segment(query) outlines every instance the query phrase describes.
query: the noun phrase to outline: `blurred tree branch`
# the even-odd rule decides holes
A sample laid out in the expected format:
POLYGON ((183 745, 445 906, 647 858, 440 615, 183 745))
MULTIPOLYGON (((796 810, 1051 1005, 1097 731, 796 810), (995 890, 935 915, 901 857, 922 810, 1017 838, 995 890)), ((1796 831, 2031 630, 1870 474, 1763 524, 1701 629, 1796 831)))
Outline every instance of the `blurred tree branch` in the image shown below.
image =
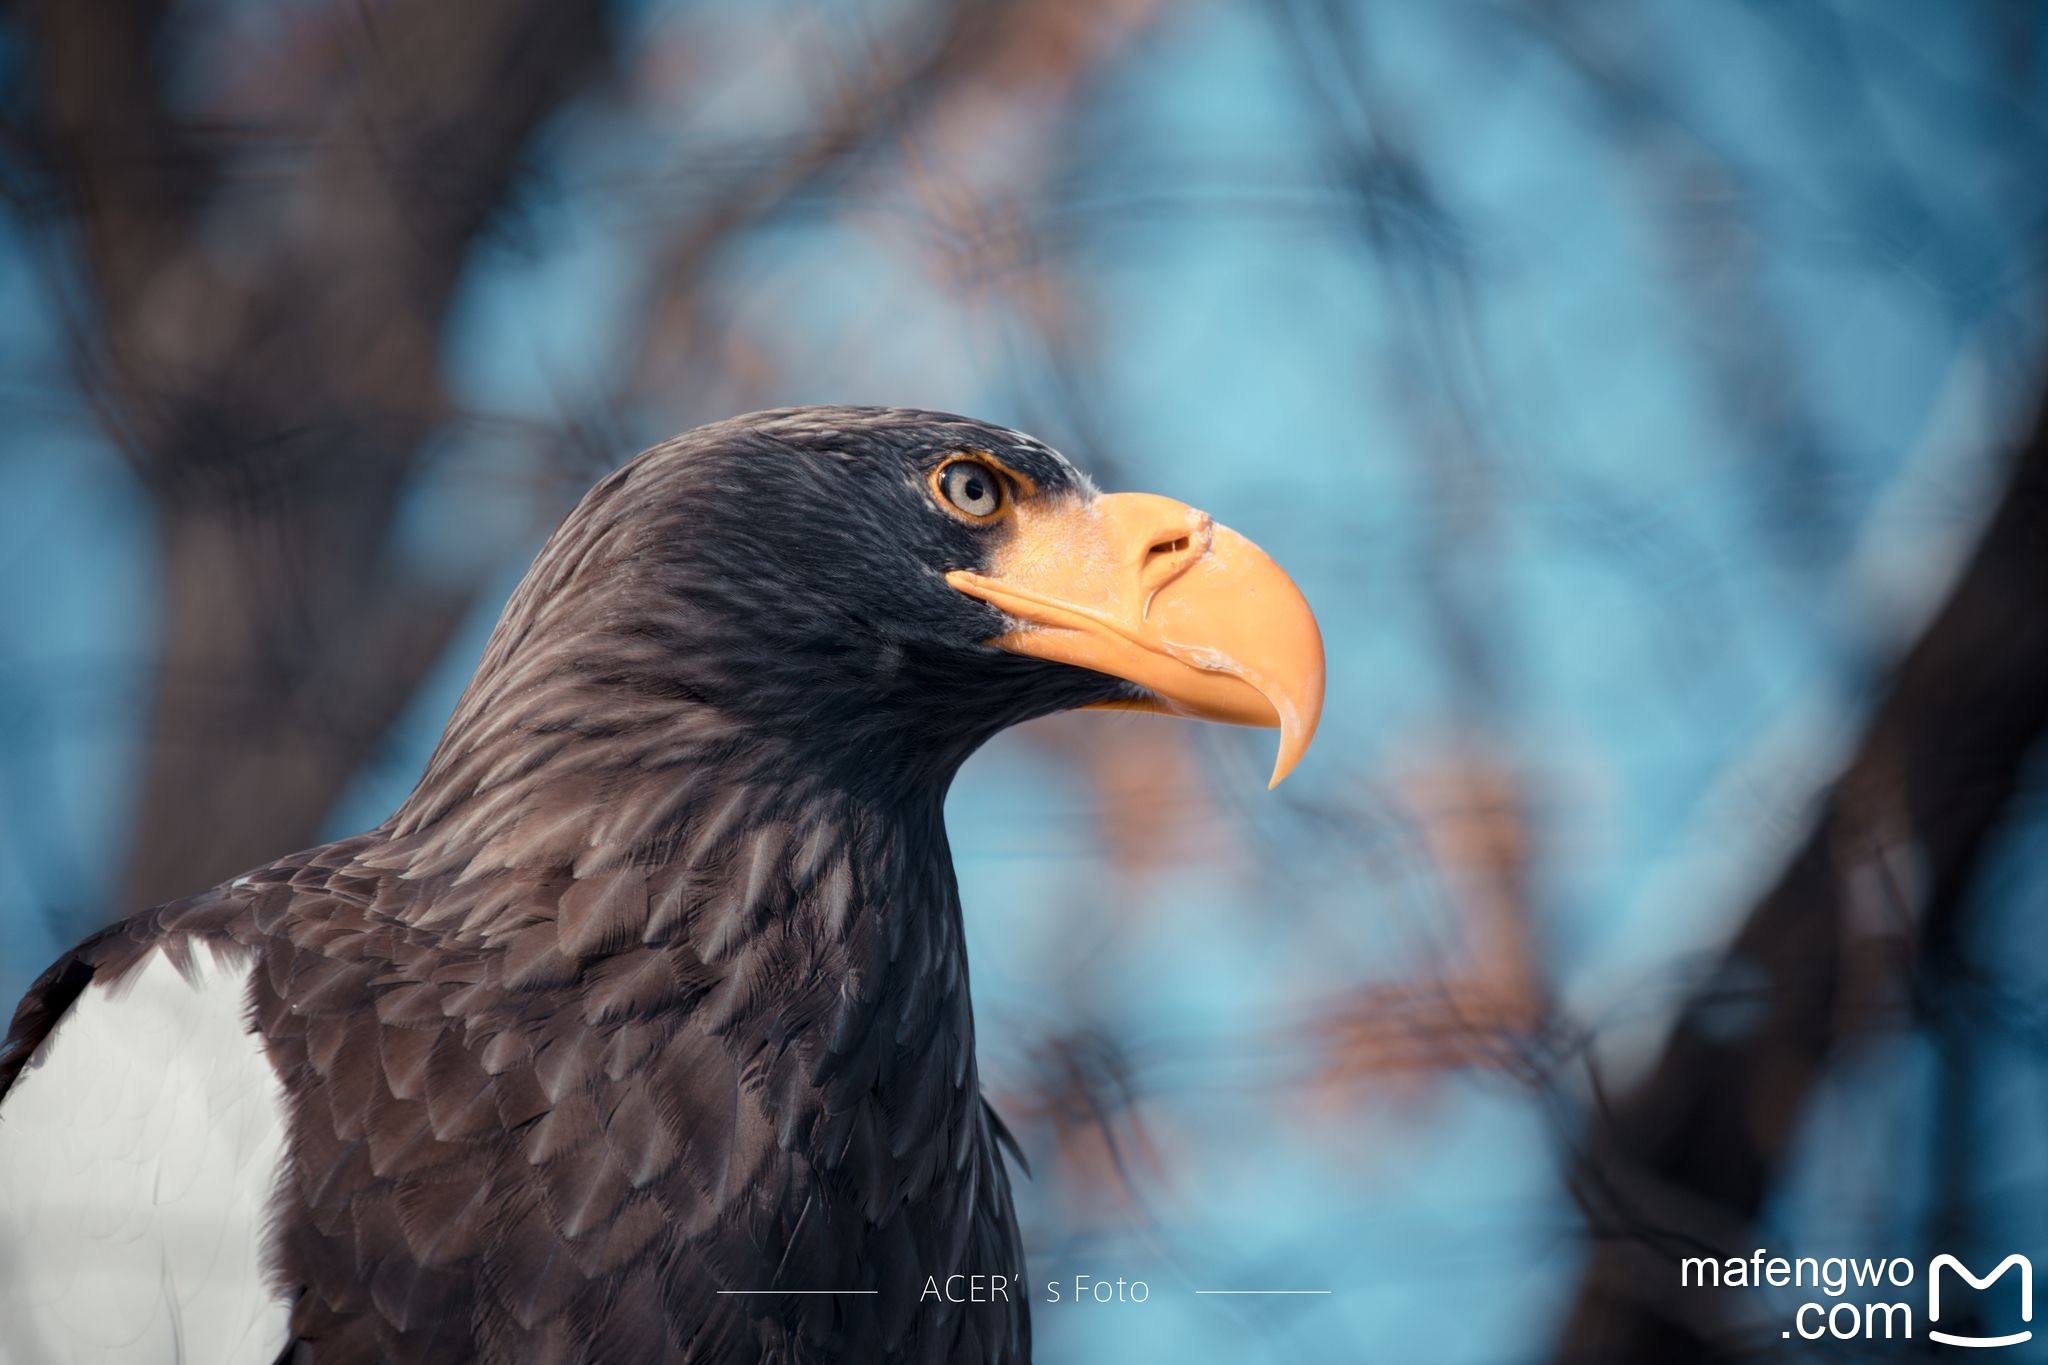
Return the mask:
POLYGON ((179 56, 159 4, 40 2, 23 14, 27 88, 16 146, 72 224, 91 308, 74 335, 79 381, 155 501, 161 557, 161 652, 131 856, 112 908, 124 912, 196 888, 314 837, 321 819, 467 611, 475 586, 424 583, 393 551, 390 537, 403 486, 448 413, 439 360, 441 329, 474 242, 514 189, 537 130, 607 65, 605 7, 517 0, 480 7, 370 6, 333 32, 341 90, 288 91, 311 133, 284 175, 235 173, 236 138, 207 131, 165 95, 179 56))
POLYGON ((2005 489, 1976 551, 1942 609, 1897 669, 1857 748, 1787 868, 1753 909, 1706 988, 1685 1004, 1659 1060, 1632 1091, 1595 1113, 1573 1184, 1593 1225, 1595 1246, 1557 1357, 1570 1362, 1700 1361, 1727 1358, 1715 1295, 1679 1290, 1678 1256, 1747 1253, 1747 1235, 1778 1178, 1811 1096, 1836 1047, 1908 995, 1897 971, 1921 972, 1926 956, 1942 957, 1963 931, 1975 880, 2019 786, 2026 761, 2048 730, 2048 623, 2040 598, 2048 577, 2048 402, 2021 443, 2005 489))

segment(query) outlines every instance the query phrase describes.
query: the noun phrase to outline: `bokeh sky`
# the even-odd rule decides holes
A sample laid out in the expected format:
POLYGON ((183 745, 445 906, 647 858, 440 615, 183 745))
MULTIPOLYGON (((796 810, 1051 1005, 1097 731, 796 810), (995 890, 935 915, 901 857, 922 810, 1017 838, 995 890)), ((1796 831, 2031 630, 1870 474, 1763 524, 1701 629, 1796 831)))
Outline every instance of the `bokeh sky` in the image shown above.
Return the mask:
MULTIPOLYGON (((1625 1080, 1788 851, 1857 734, 1884 668, 1936 608, 1982 524, 2038 368, 2048 51, 2001 47, 2000 6, 1920 3, 1135 3, 1102 6, 1089 65, 1050 59, 942 96, 951 107, 717 247, 700 293, 707 340, 613 414, 611 459, 679 427, 751 407, 819 401, 933 406, 1034 430, 1114 487, 1162 491, 1209 510, 1273 552, 1315 604, 1329 645, 1330 697, 1316 750, 1278 793, 1262 791, 1271 737, 1129 717, 1078 717, 998 740, 961 775, 949 811, 969 927, 984 1077, 995 1097, 1028 1094, 1048 1055, 1097 1059, 1130 1090, 1116 1158, 1061 1156, 1056 1121, 1017 1122, 1039 1176, 1020 1187, 1036 1284, 1081 1273, 1148 1280, 1149 1304, 1037 1308, 1044 1360, 1540 1360, 1579 1275, 1582 1239, 1566 1189, 1574 1051, 1351 1077, 1316 1052, 1315 1011, 1363 991, 1444 979, 1503 952, 1568 1035, 1625 1080), (1527 860, 1512 906, 1479 907, 1432 861, 1431 792, 1480 780, 1510 785, 1527 860), (1192 1289, 1328 1287, 1328 1297, 1217 1300, 1192 1289)), ((620 9, 621 78, 550 124, 517 202, 468 265, 442 349, 460 413, 422 467, 397 533, 428 571, 493 585, 327 821, 336 836, 378 822, 409 790, 504 598, 579 478, 539 469, 529 433, 576 419, 620 388, 665 242, 700 182, 804 125, 912 8, 736 3, 620 9)), ((0 989, 10 1001, 62 946, 107 917, 127 829, 157 637, 150 499, 71 380, 70 325, 80 295, 35 204, 17 199, 0 219, 0 989)), ((1834 1074, 1805 1126, 1800 1171, 1770 1208, 1776 1245, 1834 1253, 1916 1234, 1931 1063, 1906 1034, 1834 1074)), ((1979 1175, 1989 1212, 2037 1240, 2048 1179, 2040 1072, 2017 1063, 1986 1093, 1979 1175)), ((1990 881, 1984 927, 2017 990, 2043 979, 2039 784, 1990 881)), ((212 53, 255 42, 295 4, 191 6, 212 53)))

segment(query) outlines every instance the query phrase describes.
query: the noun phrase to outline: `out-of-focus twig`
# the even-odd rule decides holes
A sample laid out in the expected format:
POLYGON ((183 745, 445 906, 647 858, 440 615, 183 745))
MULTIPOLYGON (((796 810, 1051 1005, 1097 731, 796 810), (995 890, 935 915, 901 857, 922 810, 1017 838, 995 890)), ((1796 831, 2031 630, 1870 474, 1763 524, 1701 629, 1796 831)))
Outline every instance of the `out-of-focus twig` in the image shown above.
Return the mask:
POLYGON ((1836 1047, 1877 1017, 1894 1015, 1902 968, 1922 944, 1959 935, 1986 849, 2001 826, 2030 754, 2048 732, 2048 617, 2039 608, 2048 573, 2048 404, 2021 442, 2008 483, 1977 550, 1940 612, 1900 665, 1807 839, 1750 914, 1709 985, 1684 1007, 1662 1054, 1640 1084, 1595 1112, 1574 1183, 1597 1240, 1557 1358, 1572 1362, 1700 1361, 1721 1358, 1714 1296, 1680 1292, 1676 1256, 1729 1253, 1754 1221, 1780 1172, 1809 1097, 1836 1047))
POLYGON ((1171 1166, 1146 1118, 1129 1059, 1110 1037, 1100 1032, 1072 1031, 1047 1036, 1035 1047, 1020 1088, 1002 1097, 1001 1110, 1033 1150, 1048 1150, 1055 1163, 1045 1175, 1059 1187, 1071 1218, 1081 1227, 1100 1227, 1149 1220, 1148 1197, 1171 1181, 1171 1166))
POLYGON ((1440 904, 1457 939, 1451 956, 1409 979, 1362 986, 1317 1009, 1308 1024, 1322 1058, 1307 1092, 1320 1109, 1331 1109, 1363 1084, 1416 1090, 1455 1070, 1482 1068, 1529 1080, 1531 1058, 1540 1048, 1548 1017, 1547 991, 1536 947, 1529 900, 1532 842, 1526 800, 1513 767, 1470 745, 1451 745, 1410 764, 1399 784, 1401 800, 1441 891, 1440 904))

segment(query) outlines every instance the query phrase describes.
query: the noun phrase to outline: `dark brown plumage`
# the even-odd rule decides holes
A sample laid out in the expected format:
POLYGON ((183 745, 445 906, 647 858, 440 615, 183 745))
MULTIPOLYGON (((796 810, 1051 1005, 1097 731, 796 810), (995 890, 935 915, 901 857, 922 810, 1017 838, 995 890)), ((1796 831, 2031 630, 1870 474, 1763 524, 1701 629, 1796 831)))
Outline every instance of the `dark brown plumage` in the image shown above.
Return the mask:
MULTIPOLYGON (((986 428, 919 415, 807 412, 708 429, 646 455, 602 483, 549 543, 511 603, 418 791, 384 828, 281 861, 120 925, 64 958, 30 993, 14 1025, 1 1089, 90 974, 114 977, 153 946, 209 941, 255 955, 254 1015, 292 1098, 291 1164, 276 1248, 302 1350, 318 1361, 1023 1360, 1029 1348, 1024 1306, 919 1304, 924 1275, 1023 1271, 995 1121, 979 1098, 958 904, 939 815, 949 769, 1017 706, 961 728, 917 714, 937 682, 906 656, 895 678, 826 678, 832 637, 902 634, 882 592, 867 623, 748 557, 773 557, 800 576, 770 517, 860 514, 837 470, 898 481, 898 454, 972 444, 1062 475, 1056 457, 986 428), (880 1290, 871 1296, 718 1295, 776 1287, 880 1290), (913 724, 936 743, 892 739, 913 724)), ((794 527, 835 582, 887 532, 855 525, 794 527)), ((1097 681, 1053 687, 1033 711, 1107 690, 1097 681)))
MULTIPOLYGON (((511 601, 419 787, 379 829, 287 858, 114 927, 62 958, 27 995, 0 1058, 0 1097, 89 984, 114 982, 158 948, 178 958, 207 948, 253 964, 247 1009, 287 1096, 288 1154, 272 1213, 274 1286, 290 1299, 291 1358, 322 1361, 1019 1362, 1030 1353, 1002 1125, 980 1098, 959 904, 940 811, 948 782, 972 749, 1008 723, 1067 707, 1148 695, 1120 679, 986 645, 1014 622, 943 575, 987 570, 1000 545, 969 517, 933 508, 930 479, 949 452, 981 451, 1042 498, 1086 504, 1093 491, 1057 454, 1021 435, 925 412, 805 408, 705 428, 641 456, 598 485, 551 539, 511 601), (927 1276, 1011 1275, 1010 1300, 957 1305, 920 1296, 927 1276), (720 1291, 871 1290, 871 1295, 720 1291)), ((1189 544, 1178 524, 1159 544, 1178 553, 1189 544)))

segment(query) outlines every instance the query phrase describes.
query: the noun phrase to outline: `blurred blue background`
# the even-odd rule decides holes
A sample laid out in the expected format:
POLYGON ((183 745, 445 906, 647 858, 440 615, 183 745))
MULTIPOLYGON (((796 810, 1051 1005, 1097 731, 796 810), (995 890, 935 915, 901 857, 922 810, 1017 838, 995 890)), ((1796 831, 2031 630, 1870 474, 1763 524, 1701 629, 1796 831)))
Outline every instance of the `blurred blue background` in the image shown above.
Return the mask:
MULTIPOLYGON (((552 523, 602 470, 677 429, 761 406, 839 401, 946 408, 1034 431, 1112 487, 1163 491, 1211 511, 1273 552, 1316 604, 1330 649, 1330 699, 1317 748, 1283 789, 1263 792, 1271 737, 1128 717, 1066 717, 1005 736, 967 767, 949 806, 971 937, 984 1078, 1035 1166, 1020 1191, 1034 1280, 1143 1278, 1147 1304, 1038 1306, 1042 1360, 1550 1360, 1595 1268, 1576 1182, 1595 1098, 1645 1084, 1681 1011, 1726 971, 1728 945, 1810 831, 1898 662, 1959 585, 2040 390, 2048 13, 2033 3, 1338 3, 650 3, 481 17, 409 3, 189 3, 10 12, 0 42, 8 153, 0 287, 0 998, 92 927, 304 843, 376 824, 409 790, 509 590, 552 523), (50 49, 144 54, 68 104, 50 49), (1230 1287, 1332 1290, 1280 1298, 1195 1296, 1230 1287)), ((1940 1233, 2040 1255, 2048 1192, 2039 1006, 2047 901, 2039 763, 2013 793, 1968 897, 1968 1079, 1903 967, 1871 965, 1896 1008, 1846 1012, 1824 1073, 1785 1088, 1752 1244, 1812 1254, 1920 1255, 1940 1233)), ((1794 1299, 1733 1297, 1715 1330, 1776 1352, 1794 1299)), ((1911 905, 1870 942, 1913 942, 1911 905)))

